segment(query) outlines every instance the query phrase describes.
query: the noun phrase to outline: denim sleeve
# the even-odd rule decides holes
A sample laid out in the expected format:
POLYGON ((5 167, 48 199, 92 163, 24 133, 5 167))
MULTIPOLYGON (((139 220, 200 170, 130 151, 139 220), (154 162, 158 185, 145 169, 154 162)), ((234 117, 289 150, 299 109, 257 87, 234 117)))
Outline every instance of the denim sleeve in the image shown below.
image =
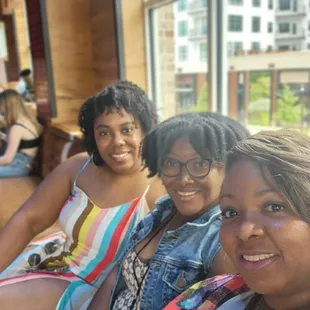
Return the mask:
POLYGON ((217 218, 210 226, 208 233, 205 238, 204 243, 204 247, 202 250, 202 254, 203 264, 206 272, 209 273, 210 271, 215 257, 221 248, 219 233, 222 222, 221 218, 217 218))

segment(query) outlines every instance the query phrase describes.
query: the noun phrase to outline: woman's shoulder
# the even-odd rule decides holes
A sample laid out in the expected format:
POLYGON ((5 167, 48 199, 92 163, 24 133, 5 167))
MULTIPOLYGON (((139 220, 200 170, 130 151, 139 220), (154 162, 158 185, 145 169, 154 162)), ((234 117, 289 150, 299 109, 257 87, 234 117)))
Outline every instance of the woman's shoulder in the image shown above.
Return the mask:
POLYGON ((75 177, 80 171, 87 163, 90 159, 89 155, 85 152, 83 152, 75 155, 67 159, 60 164, 57 168, 65 173, 69 173, 71 176, 75 177))
POLYGON ((197 283, 180 295, 165 307, 164 310, 175 310, 179 309, 190 310, 194 310, 203 305, 202 309, 213 309, 222 305, 233 298, 250 292, 250 290, 246 284, 241 276, 237 275, 220 275, 197 283))

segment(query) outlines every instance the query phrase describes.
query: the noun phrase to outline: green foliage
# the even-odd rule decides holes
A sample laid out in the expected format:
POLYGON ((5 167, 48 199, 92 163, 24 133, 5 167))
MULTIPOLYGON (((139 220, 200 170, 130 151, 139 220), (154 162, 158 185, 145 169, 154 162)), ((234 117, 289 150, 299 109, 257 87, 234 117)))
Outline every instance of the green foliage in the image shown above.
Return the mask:
MULTIPOLYGON (((265 99, 269 100, 270 96, 270 87, 271 79, 269 74, 264 72, 252 72, 250 80, 250 105, 254 104, 258 105, 258 101, 265 99)), ((261 110, 257 108, 257 110, 249 113, 249 124, 253 125, 264 126, 268 126, 270 122, 270 117, 269 112, 263 106, 261 110)))
POLYGON ((270 121, 270 117, 269 112, 266 112, 262 111, 260 112, 256 112, 250 113, 249 118, 249 124, 253 125, 262 126, 269 126, 270 121))
POLYGON ((251 82, 253 81, 251 79, 250 90, 250 103, 264 98, 269 98, 270 96, 270 86, 271 81, 270 76, 263 75, 256 78, 255 81, 251 82))
POLYGON ((295 95, 293 91, 291 91, 289 85, 285 84, 284 83, 282 92, 277 98, 277 105, 276 120, 279 125, 294 124, 300 123, 301 121, 302 115, 302 106, 300 105, 295 105, 298 101, 298 97, 295 95))
POLYGON ((189 107, 183 111, 182 112, 190 111, 193 112, 204 112, 208 111, 208 86, 207 82, 205 82, 202 88, 196 105, 193 105, 189 107))

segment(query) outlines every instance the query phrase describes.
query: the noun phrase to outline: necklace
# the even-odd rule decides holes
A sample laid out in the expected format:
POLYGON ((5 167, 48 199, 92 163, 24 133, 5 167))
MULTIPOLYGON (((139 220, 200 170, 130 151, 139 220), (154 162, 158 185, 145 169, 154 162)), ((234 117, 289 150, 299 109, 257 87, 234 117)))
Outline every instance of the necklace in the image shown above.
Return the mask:
MULTIPOLYGON (((146 270, 141 279, 141 281, 138 281, 138 278, 136 274, 135 269, 133 271, 134 277, 138 287, 135 298, 130 306, 130 310, 134 309, 138 299, 140 298, 140 295, 145 278, 148 272, 150 267, 150 263, 149 263, 146 270)), ((157 235, 160 231, 161 231, 162 227, 161 224, 155 231, 154 233, 144 246, 137 252, 133 262, 133 266, 135 266, 135 262, 139 255, 150 243, 157 235)), ((162 236, 168 231, 169 226, 174 219, 175 219, 178 212, 174 212, 176 213, 169 219, 165 225, 162 236)), ((159 245, 161 240, 160 240, 157 246, 157 249, 159 245)))
POLYGON ((258 310, 260 308, 263 298, 264 297, 261 297, 255 308, 255 309, 252 310, 258 310))

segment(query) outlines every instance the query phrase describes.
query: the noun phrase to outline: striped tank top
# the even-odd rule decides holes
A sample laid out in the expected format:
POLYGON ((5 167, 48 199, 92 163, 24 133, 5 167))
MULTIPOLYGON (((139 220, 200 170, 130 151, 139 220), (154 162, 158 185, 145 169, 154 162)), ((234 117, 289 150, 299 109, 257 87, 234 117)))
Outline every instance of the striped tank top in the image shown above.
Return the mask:
POLYGON ((62 255, 58 259, 66 264, 73 273, 87 282, 95 284, 99 276, 104 278, 114 266, 122 254, 129 237, 130 233, 143 216, 149 211, 145 197, 147 190, 142 196, 131 201, 120 205, 105 209, 98 206, 87 196, 85 192, 76 185, 77 180, 90 161, 89 159, 79 173, 74 182, 71 195, 67 200, 61 211, 59 219, 59 223, 63 231, 67 236, 62 255))
POLYGON ((84 165, 77 175, 70 194, 60 213, 59 223, 64 233, 54 234, 63 246, 55 255, 47 256, 40 264, 40 269, 33 272, 23 267, 26 263, 30 253, 35 253, 38 247, 41 255, 46 241, 42 239, 42 246, 36 241, 37 248, 23 253, 0 275, 0 286, 41 278, 59 278, 70 283, 57 305, 56 310, 70 310, 75 309, 86 310, 96 291, 116 264, 123 253, 130 234, 136 225, 149 211, 145 197, 148 190, 148 187, 142 196, 123 204, 105 209, 98 206, 89 198, 83 190, 76 185, 77 180, 91 160, 91 157, 84 165))

